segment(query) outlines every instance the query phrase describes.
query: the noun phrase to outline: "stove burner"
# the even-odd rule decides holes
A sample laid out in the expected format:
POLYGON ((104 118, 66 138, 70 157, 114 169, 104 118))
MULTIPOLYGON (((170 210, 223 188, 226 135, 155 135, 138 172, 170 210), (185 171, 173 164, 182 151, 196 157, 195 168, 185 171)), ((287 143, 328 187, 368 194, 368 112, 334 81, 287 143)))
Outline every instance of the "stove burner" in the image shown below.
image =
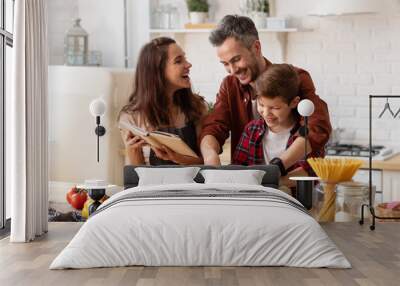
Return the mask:
MULTIPOLYGON (((326 155, 337 156, 344 156, 365 157, 369 157, 369 147, 360 145, 352 144, 337 144, 335 145, 328 145, 326 148, 326 155)), ((372 156, 375 156, 379 154, 380 150, 384 149, 384 146, 380 145, 373 145, 372 148, 372 156)))

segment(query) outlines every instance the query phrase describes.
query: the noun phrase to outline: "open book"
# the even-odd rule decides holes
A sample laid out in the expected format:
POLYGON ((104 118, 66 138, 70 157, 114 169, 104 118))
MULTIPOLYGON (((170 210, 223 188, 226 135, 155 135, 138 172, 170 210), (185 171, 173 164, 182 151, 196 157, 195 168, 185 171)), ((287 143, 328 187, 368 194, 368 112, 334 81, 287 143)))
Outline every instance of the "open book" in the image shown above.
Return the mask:
POLYGON ((157 131, 153 131, 149 132, 131 124, 131 123, 122 120, 119 124, 119 128, 130 131, 135 135, 141 137, 144 141, 150 145, 155 147, 160 148, 164 145, 172 150, 177 153, 184 155, 193 157, 198 158, 198 155, 177 135, 165 132, 157 131))

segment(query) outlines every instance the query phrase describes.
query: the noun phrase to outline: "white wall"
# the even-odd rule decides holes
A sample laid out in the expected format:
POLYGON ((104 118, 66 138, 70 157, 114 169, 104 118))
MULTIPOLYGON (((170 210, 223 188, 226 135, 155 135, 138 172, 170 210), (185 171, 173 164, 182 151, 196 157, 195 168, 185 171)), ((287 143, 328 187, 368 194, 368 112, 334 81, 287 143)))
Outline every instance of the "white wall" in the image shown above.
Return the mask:
POLYGON ((123 185, 122 178, 124 158, 121 152, 124 147, 117 124, 117 116, 122 107, 126 102, 132 90, 133 70, 118 70, 105 68, 58 66, 50 66, 49 71, 49 181, 83 183, 85 179, 103 179, 112 184, 123 185), (100 97, 106 102, 107 108, 105 115, 101 117, 101 125, 107 129, 104 136, 100 137, 100 151, 99 162, 97 162, 97 138, 95 134, 96 121, 89 111, 89 105, 92 100, 100 97))
POLYGON ((89 35, 89 50, 97 50, 102 52, 102 65, 108 67, 124 67, 124 27, 123 0, 115 0, 111 1, 107 0, 78 0, 79 14, 82 20, 82 25, 89 35))
MULTIPOLYGON (((381 1, 380 14, 358 15, 351 15, 336 17, 311 17, 306 14, 316 7, 318 0, 302 0, 302 5, 298 5, 298 0, 278 0, 276 4, 276 15, 294 17, 294 22, 313 30, 308 32, 288 33, 287 62, 304 68, 310 72, 317 88, 317 93, 328 103, 333 126, 345 128, 349 131, 347 141, 366 144, 368 139, 368 94, 400 94, 400 1, 394 0, 387 0, 381 1)), ((213 100, 218 89, 219 83, 226 74, 215 55, 215 50, 209 45, 206 34, 187 34, 181 41, 193 66, 191 74, 195 89, 209 100, 213 100)), ((400 131, 398 123, 400 118, 394 119, 385 118, 376 119, 385 102, 377 101, 373 110, 374 144, 392 145, 400 149, 400 131)), ((272 34, 260 34, 264 55, 272 61, 277 61, 279 57, 277 52, 278 46, 276 37, 272 34)), ((393 109, 397 111, 400 107, 400 100, 392 100, 393 109)), ((235 8, 235 0, 230 3, 235 8)))
MULTIPOLYGON (((356 142, 366 143, 368 135, 368 93, 400 94, 400 39, 400 0, 379 0, 381 13, 368 15, 352 15, 337 17, 311 17, 306 15, 317 7, 319 0, 301 0, 301 6, 298 0, 277 0, 275 7, 276 14, 282 16, 292 16, 293 22, 313 30, 307 32, 289 33, 288 38, 287 62, 307 69, 311 74, 317 88, 317 93, 328 102, 334 127, 345 127, 355 134, 356 142)), ((187 34, 177 39, 183 46, 193 66, 191 72, 194 90, 213 102, 221 81, 226 74, 215 53, 215 49, 208 43, 208 34, 187 34)), ((100 6, 84 6, 92 0, 49 0, 50 11, 49 22, 58 21, 55 27, 50 29, 51 61, 60 58, 52 52, 59 50, 54 44, 60 36, 53 32, 60 29, 73 12, 73 3, 79 3, 79 9, 87 11, 86 18, 100 19, 91 7, 106 8, 104 0, 100 0, 100 6)), ((129 19, 141 19, 142 24, 134 27, 134 23, 130 23, 131 29, 129 43, 130 63, 135 64, 138 51, 145 40, 148 23, 148 14, 144 13, 145 9, 148 1, 130 0, 129 12, 136 16, 129 19), (140 32, 142 36, 135 36, 140 32)), ((398 120, 374 120, 374 129, 376 137, 373 143, 399 146, 400 132, 397 127, 398 120)), ((226 1, 212 0, 210 12, 213 20, 218 20, 227 13, 239 13, 239 0, 226 1)), ((110 57, 103 53, 104 62, 123 66, 121 54, 123 40, 121 27, 114 31, 116 37, 112 41, 113 49, 109 48, 110 57)), ((279 61, 277 34, 260 34, 264 55, 274 62, 279 61)), ((150 0, 154 3, 176 3, 182 14, 182 26, 187 20, 185 0, 150 0)), ((111 9, 110 14, 104 13, 105 22, 121 26, 122 15, 111 9)), ((99 37, 103 34, 95 30, 90 31, 93 20, 83 19, 81 24, 91 33, 90 37, 99 37)), ((121 0, 109 1, 111 6, 120 7, 121 0)), ((400 109, 400 103, 393 101, 394 110, 400 109)), ((103 41, 91 39, 91 43, 98 43, 97 49, 103 41)), ((379 103, 379 108, 383 107, 383 103, 379 103)), ((380 110, 374 110, 375 116, 380 110)), ((100 49, 107 50, 107 46, 100 49)))
MULTIPOLYGON (((64 52, 64 37, 65 33, 72 25, 72 19, 79 17, 82 19, 81 26, 89 33, 89 50, 96 50, 102 52, 102 66, 109 67, 118 67, 120 68, 125 66, 124 35, 124 0, 58 0, 48 0, 49 28, 49 54, 50 65, 60 65, 64 64, 63 54, 64 52)), ((149 39, 148 27, 149 13, 143 13, 143 11, 148 11, 149 0, 127 0, 128 26, 128 57, 129 63, 128 67, 134 67, 136 62, 136 58, 141 46, 149 39)))
POLYGON ((150 40, 149 27, 150 29, 150 13, 145 13, 142 11, 149 11, 149 1, 137 0, 128 0, 127 5, 127 11, 128 15, 127 19, 128 31, 128 66, 134 68, 136 67, 137 57, 141 48, 144 44, 150 40))
MULTIPOLYGON (((64 35, 67 30, 72 26, 72 19, 78 16, 78 0, 47 0, 48 10, 48 39, 49 59, 49 63, 52 65, 63 64, 64 62, 63 53, 64 55, 64 35)), ((85 21, 83 21, 82 25, 85 26, 85 21)))
MULTIPOLYGON (((334 127, 342 127, 353 132, 356 142, 368 143, 368 94, 395 94, 400 95, 400 38, 400 5, 399 1, 381 1, 381 14, 343 16, 341 17, 304 18, 303 22, 313 28, 312 32, 290 34, 288 40, 288 62, 305 68, 311 73, 317 88, 318 94, 328 102, 332 122, 334 127)), ((384 118, 379 120, 377 117, 384 105, 384 100, 376 101, 373 111, 373 118, 374 144, 393 145, 400 149, 400 131, 398 127, 399 118, 395 119, 384 118)), ((293 7, 297 1, 284 0, 277 2, 283 5, 278 7, 278 11, 284 15, 294 13, 293 7)), ((400 107, 400 100, 392 100, 392 107, 397 111, 400 107)), ((315 1, 308 1, 310 6, 302 5, 300 9, 310 8, 315 1)))

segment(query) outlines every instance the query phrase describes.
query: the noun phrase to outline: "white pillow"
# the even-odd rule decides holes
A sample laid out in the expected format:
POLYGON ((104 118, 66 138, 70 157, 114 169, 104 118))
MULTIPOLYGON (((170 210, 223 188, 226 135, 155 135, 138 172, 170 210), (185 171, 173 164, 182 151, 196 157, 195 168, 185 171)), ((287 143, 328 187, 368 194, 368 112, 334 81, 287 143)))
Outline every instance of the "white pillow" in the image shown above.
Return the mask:
POLYGON ((158 185, 173 184, 195 183, 194 179, 201 168, 197 167, 193 167, 171 168, 148 168, 138 167, 134 169, 137 173, 139 178, 138 186, 158 185))
POLYGON ((205 180, 205 183, 227 183, 244 184, 257 185, 261 185, 263 177, 266 172, 262 170, 215 170, 211 169, 209 170, 204 170, 200 171, 205 180))

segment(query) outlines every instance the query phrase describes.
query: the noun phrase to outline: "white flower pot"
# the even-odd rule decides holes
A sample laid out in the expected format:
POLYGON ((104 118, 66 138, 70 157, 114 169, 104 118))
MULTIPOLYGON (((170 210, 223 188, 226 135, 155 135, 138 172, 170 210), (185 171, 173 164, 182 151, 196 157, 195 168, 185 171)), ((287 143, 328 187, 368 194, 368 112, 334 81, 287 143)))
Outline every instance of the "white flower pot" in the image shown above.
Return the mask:
POLYGON ((268 14, 263 12, 253 12, 252 14, 252 18, 257 29, 262 29, 266 28, 267 24, 267 18, 268 14))
POLYGON ((206 21, 207 17, 207 13, 205 12, 190 12, 189 15, 190 21, 192 24, 196 24, 203 23, 206 21))
POLYGON ((267 28, 270 29, 285 29, 287 25, 286 24, 286 19, 281 17, 270 17, 268 18, 267 19, 267 28))

